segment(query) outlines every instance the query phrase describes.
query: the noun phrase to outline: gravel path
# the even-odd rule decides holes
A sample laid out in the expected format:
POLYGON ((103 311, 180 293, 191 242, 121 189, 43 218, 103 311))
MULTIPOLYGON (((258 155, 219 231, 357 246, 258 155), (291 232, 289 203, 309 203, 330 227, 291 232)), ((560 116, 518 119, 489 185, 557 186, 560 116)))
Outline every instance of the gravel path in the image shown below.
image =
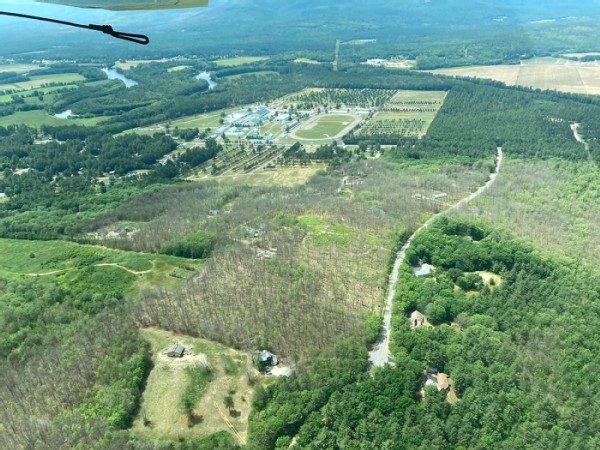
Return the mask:
POLYGON ((492 186, 499 174, 503 158, 502 147, 497 148, 496 166, 495 171, 491 174, 487 183, 452 206, 445 210, 433 216, 422 225, 413 233, 400 250, 397 255, 389 280, 388 294, 386 300, 381 336, 369 353, 369 361, 373 367, 381 367, 388 363, 394 362, 394 360, 389 354, 389 350, 392 310, 392 302, 395 295, 399 269, 404 260, 406 251, 409 247, 413 239, 419 232, 428 227, 439 217, 463 206, 484 192, 492 186))

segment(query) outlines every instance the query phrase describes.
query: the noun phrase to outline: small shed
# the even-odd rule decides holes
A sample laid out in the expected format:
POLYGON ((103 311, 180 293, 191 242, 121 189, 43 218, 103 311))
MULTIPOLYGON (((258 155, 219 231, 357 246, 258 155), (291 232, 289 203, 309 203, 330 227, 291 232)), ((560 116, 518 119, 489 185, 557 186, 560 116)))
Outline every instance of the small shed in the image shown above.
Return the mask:
POLYGON ((432 275, 432 269, 430 265, 425 263, 418 267, 413 268, 413 271, 416 277, 422 278, 427 277, 431 277, 432 275))
POLYGON ((179 357, 179 358, 183 357, 185 350, 184 346, 180 344, 174 344, 174 345, 170 347, 167 353, 167 356, 172 357, 179 357))
POLYGON ((264 350, 259 353, 259 360, 262 364, 269 365, 277 365, 278 361, 277 357, 267 350, 264 350))
POLYGON ((411 313, 410 318, 411 327, 415 328, 423 326, 425 322, 425 317, 422 313, 417 310, 416 310, 411 313))

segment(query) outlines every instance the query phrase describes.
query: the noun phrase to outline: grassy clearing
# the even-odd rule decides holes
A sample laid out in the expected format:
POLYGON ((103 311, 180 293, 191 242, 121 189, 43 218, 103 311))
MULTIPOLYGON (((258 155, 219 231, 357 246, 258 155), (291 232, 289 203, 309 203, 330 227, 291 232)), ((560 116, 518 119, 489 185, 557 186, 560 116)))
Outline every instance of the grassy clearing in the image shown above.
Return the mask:
POLYGON ((501 285, 502 283, 502 278, 498 275, 494 273, 490 272, 482 271, 478 271, 474 273, 476 273, 481 277, 485 285, 486 285, 490 287, 497 287, 501 285))
POLYGON ((215 129, 220 127, 220 121, 222 114, 228 115, 229 114, 240 109, 240 107, 235 107, 222 110, 218 110, 210 113, 201 114, 185 117, 172 122, 171 123, 171 127, 188 128, 195 128, 204 129, 208 128, 215 129))
POLYGON ((301 57, 302 58, 297 58, 293 61, 296 63, 310 64, 314 64, 318 65, 321 64, 320 62, 312 59, 301 57))
POLYGON ((68 125, 72 124, 92 126, 105 119, 107 117, 99 117, 80 119, 61 119, 57 118, 43 110, 34 110, 30 111, 20 111, 8 116, 0 117, 0 126, 15 125, 22 124, 33 127, 38 127, 42 125, 68 125))
POLYGON ((163 437, 207 436, 220 431, 225 431, 235 436, 239 443, 244 443, 246 438, 247 422, 253 390, 248 383, 246 372, 251 363, 247 354, 204 339, 188 337, 153 328, 141 330, 144 338, 150 342, 153 355, 154 367, 149 376, 146 388, 143 394, 140 413, 133 426, 133 431, 155 437, 163 437), (182 358, 169 358, 163 353, 174 343, 182 343, 190 353, 182 358), (188 420, 182 403, 185 399, 192 404, 192 420, 188 420), (230 413, 223 400, 228 396, 234 401, 230 413))
POLYGON ((214 61, 218 67, 230 67, 242 65, 260 61, 268 60, 270 58, 267 56, 245 56, 241 57, 238 57, 221 59, 214 61))
POLYGON ((363 64, 375 66, 384 67, 390 69, 405 69, 403 70, 414 68, 416 65, 416 60, 404 59, 385 60, 377 59, 370 59, 363 63, 363 64))
POLYGON ((97 284, 98 289, 112 288, 109 279, 128 284, 134 284, 137 290, 160 283, 166 286, 175 286, 188 277, 197 269, 202 266, 203 262, 163 255, 155 255, 120 251, 96 246, 82 245, 61 241, 37 241, 0 239, 0 275, 8 277, 31 276, 46 277, 62 277, 62 283, 80 283, 84 280, 97 284))
POLYGON ((188 179, 196 181, 203 179, 210 179, 231 184, 258 186, 276 186, 289 187, 306 184, 309 179, 319 170, 324 170, 326 166, 322 164, 313 164, 306 167, 278 167, 275 169, 268 169, 246 174, 222 175, 224 176, 210 177, 207 175, 193 176, 188 179))
POLYGON ((295 133, 296 136, 302 139, 320 139, 333 137, 337 135, 355 120, 355 117, 350 115, 325 115, 317 118, 316 120, 306 124, 303 128, 295 133))
POLYGON ((433 70, 431 72, 454 76, 485 78, 500 81, 510 85, 519 85, 543 89, 555 89, 560 91, 584 94, 600 95, 600 65, 597 61, 587 62, 574 61, 557 58, 534 58, 536 59, 522 61, 520 65, 477 66, 433 70))
POLYGON ((352 228, 345 225, 337 224, 328 224, 324 218, 320 216, 309 215, 307 216, 302 216, 298 218, 299 222, 307 227, 309 234, 310 234, 315 245, 319 246, 338 245, 347 246, 355 234, 355 230, 352 228))
POLYGON ((38 65, 28 64, 8 63, 10 64, 0 64, 0 73, 7 72, 11 72, 24 73, 33 71, 42 68, 38 65))
POLYGON ((67 73, 63 74, 57 74, 34 76, 30 77, 30 81, 28 81, 17 83, 0 85, 0 91, 5 90, 29 90, 38 88, 51 83, 63 83, 70 84, 74 82, 85 81, 85 77, 79 74, 73 73, 67 73))
POLYGON ((191 66, 185 65, 181 65, 179 66, 172 67, 166 70, 170 73, 188 69, 186 68, 191 68, 191 66))

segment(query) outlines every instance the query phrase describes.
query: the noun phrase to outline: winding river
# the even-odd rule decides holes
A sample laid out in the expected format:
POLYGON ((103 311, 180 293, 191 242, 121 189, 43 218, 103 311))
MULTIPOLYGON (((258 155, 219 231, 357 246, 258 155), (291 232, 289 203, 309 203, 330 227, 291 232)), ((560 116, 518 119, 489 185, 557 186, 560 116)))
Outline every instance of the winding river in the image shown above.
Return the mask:
POLYGON ((210 90, 214 89, 217 85, 218 83, 212 79, 209 73, 205 71, 193 77, 196 79, 199 79, 204 80, 208 82, 208 89, 210 90))
POLYGON ((122 81, 125 84, 126 88, 129 88, 138 84, 139 83, 126 77, 113 68, 105 68, 101 70, 107 75, 108 79, 114 79, 122 81))

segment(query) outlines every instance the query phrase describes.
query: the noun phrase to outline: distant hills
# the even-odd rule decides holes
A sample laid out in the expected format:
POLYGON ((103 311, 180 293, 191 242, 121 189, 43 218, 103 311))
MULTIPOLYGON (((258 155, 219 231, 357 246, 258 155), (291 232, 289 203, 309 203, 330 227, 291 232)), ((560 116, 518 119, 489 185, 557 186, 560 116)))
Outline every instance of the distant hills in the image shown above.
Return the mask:
POLYGON ((575 3, 553 0, 543 2, 510 0, 501 3, 487 0, 468 1, 464 0, 348 0, 210 0, 209 7, 187 10, 131 12, 115 12, 80 9, 28 2, 0 2, 0 10, 38 14, 76 22, 109 24, 124 31, 149 34, 152 42, 149 48, 132 48, 131 44, 112 42, 97 33, 70 30, 60 26, 41 24, 29 21, 0 17, 0 37, 3 43, 2 57, 25 51, 38 51, 51 49, 53 53, 68 53, 68 49, 85 44, 88 52, 97 52, 100 57, 109 51, 138 53, 149 55, 160 52, 207 52, 240 51, 256 53, 267 52, 274 47, 278 50, 321 50, 332 47, 336 39, 377 39, 381 42, 388 43, 460 38, 476 29, 488 32, 525 27, 535 24, 578 18, 595 19, 600 17, 600 0, 586 0, 575 3))

